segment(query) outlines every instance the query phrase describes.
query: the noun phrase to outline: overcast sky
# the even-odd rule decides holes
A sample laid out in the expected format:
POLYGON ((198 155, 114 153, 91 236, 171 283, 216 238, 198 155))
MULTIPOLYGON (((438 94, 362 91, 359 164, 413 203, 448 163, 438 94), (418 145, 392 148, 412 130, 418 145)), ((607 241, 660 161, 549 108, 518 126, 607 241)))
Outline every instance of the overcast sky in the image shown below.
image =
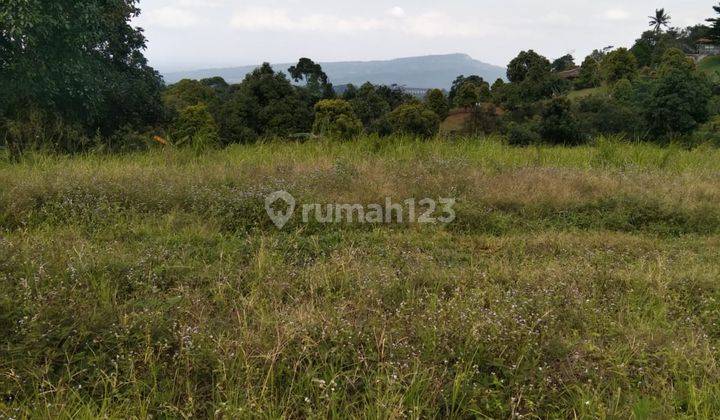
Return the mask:
POLYGON ((593 49, 608 46, 629 46, 648 25, 648 17, 657 8, 665 6, 674 26, 686 26, 701 22, 712 14, 712 1, 688 0, 657 1, 643 0, 597 0, 593 1, 563 0, 396 0, 392 1, 372 0, 351 1, 319 0, 140 0, 142 14, 134 23, 143 28, 148 39, 148 56, 153 66, 163 71, 255 64, 262 62, 291 62, 302 56, 324 61, 385 59, 429 54, 466 53, 479 60, 503 66, 522 49, 534 49, 552 59, 569 52, 581 58, 593 49))

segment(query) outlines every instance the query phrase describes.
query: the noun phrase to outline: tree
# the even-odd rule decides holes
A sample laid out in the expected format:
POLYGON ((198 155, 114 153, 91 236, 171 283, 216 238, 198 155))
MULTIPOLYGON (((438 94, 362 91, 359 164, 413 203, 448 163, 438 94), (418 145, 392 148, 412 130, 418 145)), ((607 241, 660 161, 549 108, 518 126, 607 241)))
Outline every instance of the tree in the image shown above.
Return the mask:
POLYGON ((428 108, 434 112, 439 116, 442 121, 447 118, 449 111, 449 106, 448 99, 443 91, 438 89, 433 89, 428 91, 425 98, 425 103, 428 108))
POLYGON ((637 65, 637 60, 631 52, 625 48, 619 48, 606 56, 601 65, 601 72, 604 80, 609 83, 613 83, 619 80, 624 79, 632 80, 636 77, 638 64, 637 65))
POLYGON ((332 85, 329 81, 328 77, 322 69, 321 65, 308 58, 300 58, 298 62, 295 66, 291 66, 288 71, 293 80, 297 82, 304 81, 307 88, 314 97, 327 99, 334 97, 334 93, 332 85))
POLYGON ((315 121, 313 127, 314 133, 344 140, 354 138, 362 132, 363 128, 362 122, 357 118, 349 102, 341 99, 333 99, 331 100, 323 100, 317 103, 315 107, 315 121))
POLYGON ((489 134, 495 132, 497 132, 500 126, 501 116, 500 110, 493 103, 484 103, 477 106, 473 107, 469 117, 466 120, 463 127, 465 132, 475 135, 480 134, 489 134))
POLYGON ((342 99, 349 101, 353 99, 357 96, 358 90, 356 86, 352 84, 347 84, 344 91, 342 94, 342 99))
MULTIPOLYGON (((710 30, 707 36, 716 41, 720 41, 720 17, 716 17, 714 18, 709 18, 705 20, 711 24, 710 30)), ((716 14, 720 15, 720 4, 713 7, 713 11, 714 10, 716 14)))
POLYGON ((457 107, 466 108, 470 108, 475 106, 482 101, 482 90, 480 86, 472 82, 467 81, 459 87, 454 103, 457 107))
POLYGON ((578 78, 575 83, 575 85, 578 89, 593 88, 601 85, 600 65, 595 58, 589 56, 586 57, 581 66, 578 78))
POLYGON ((304 100, 283 73, 275 73, 269 63, 264 63, 261 67, 248 74, 240 85, 236 86, 228 101, 222 105, 220 121, 220 133, 224 142, 229 143, 251 141, 260 136, 285 136, 299 132, 308 132, 312 124, 312 110, 307 100, 304 100))
POLYGON ((689 133, 708 119, 708 104, 712 95, 711 86, 705 75, 696 71, 692 62, 688 60, 682 52, 672 48, 666 52, 658 71, 658 78, 650 82, 648 94, 643 98, 642 105, 646 121, 652 133, 658 136, 664 136, 689 133))
POLYGON ((505 101, 506 87, 507 85, 503 79, 499 78, 492 84, 491 90, 491 96, 492 102, 496 104, 500 104, 505 101))
POLYGON ((544 140, 554 143, 569 144, 578 144, 581 140, 578 122, 572 111, 571 102, 565 98, 555 98, 546 103, 541 113, 540 134, 544 140))
POLYGON ((181 110, 172 130, 173 139, 177 145, 190 145, 197 149, 202 149, 209 146, 217 145, 218 141, 218 128, 214 119, 208 109, 207 105, 199 102, 198 104, 189 106, 181 110))
POLYGON ((552 66, 551 64, 552 71, 559 72, 575 68, 576 66, 574 58, 571 54, 567 54, 553 61, 552 66))
POLYGON ((68 123, 82 125, 88 134, 98 132, 107 135, 122 126, 140 127, 158 122, 163 115, 160 94, 163 84, 159 74, 148 65, 143 53, 146 42, 141 30, 130 25, 130 21, 140 14, 136 0, 108 0, 100 2, 92 0, 60 1, 30 0, 6 0, 0 10, 0 115, 10 119, 24 119, 31 108, 58 116, 68 123))
POLYGON ((551 63, 544 57, 531 50, 527 51, 523 51, 514 59, 509 63, 507 71, 508 80, 514 83, 522 82, 528 78, 533 73, 537 75, 551 72, 551 63))
MULTIPOLYGON (((604 95, 591 95, 580 100, 577 104, 576 116, 582 133, 592 136, 622 134, 635 138, 643 136, 644 131, 644 120, 639 109, 629 101, 617 99, 616 97, 610 98, 604 95)), ((629 87, 629 81, 623 79, 615 85, 616 89, 628 83, 623 89, 629 87)))
POLYGON ((481 77, 477 75, 473 75, 466 77, 464 75, 460 75, 454 80, 452 85, 448 96, 451 106, 458 106, 455 99, 458 93, 459 88, 465 83, 468 82, 474 83, 478 86, 482 86, 487 85, 489 90, 489 84, 481 77))
POLYGON ((654 16, 649 16, 650 20, 649 25, 653 28, 654 32, 659 34, 663 27, 669 27, 669 22, 670 24, 671 17, 665 13, 665 9, 656 9, 654 16))
POLYGON ((512 83, 504 89, 505 99, 503 105, 509 109, 514 110, 527 104, 546 99, 570 91, 571 85, 569 81, 561 79, 551 71, 551 64, 548 59, 531 50, 522 52, 509 63, 507 74, 509 79, 512 83))
POLYGON ((199 81, 187 79, 183 79, 177 83, 170 86, 163 92, 162 96, 163 102, 167 110, 175 115, 185 108, 201 104, 212 106, 218 105, 218 97, 216 91, 211 87, 199 81))
POLYGON ((382 92, 375 86, 367 81, 356 91, 355 96, 350 102, 355 113, 366 127, 370 127, 375 122, 390 112, 392 108, 386 96, 388 92, 382 92))
POLYGON ((408 103, 400 106, 389 114, 388 119, 392 127, 393 132, 399 134, 411 135, 426 138, 430 138, 438 133, 440 122, 439 117, 433 112, 420 103, 408 103))

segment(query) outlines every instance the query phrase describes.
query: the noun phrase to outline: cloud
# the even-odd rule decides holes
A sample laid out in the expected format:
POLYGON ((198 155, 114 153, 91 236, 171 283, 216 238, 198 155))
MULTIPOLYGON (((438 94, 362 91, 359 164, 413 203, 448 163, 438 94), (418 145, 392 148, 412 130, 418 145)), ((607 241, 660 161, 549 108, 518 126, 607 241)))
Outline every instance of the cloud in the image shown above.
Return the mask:
POLYGON ((407 34, 428 37, 466 37, 477 36, 485 34, 489 28, 486 26, 459 21, 443 13, 437 12, 428 12, 423 14, 405 19, 400 29, 407 34))
POLYGON ((167 28, 185 28, 194 26, 198 24, 199 20, 196 15, 184 9, 172 7, 163 7, 161 8, 148 10, 145 15, 146 21, 155 25, 167 28))
POLYGON ((549 24, 554 25, 568 25, 574 23, 576 20, 565 14, 555 11, 551 11, 545 15, 540 18, 540 22, 549 24))
POLYGON ((620 9, 611 9, 606 11, 603 15, 605 19, 615 21, 620 21, 628 19, 630 15, 627 11, 620 9))
POLYGON ((395 6, 387 11, 386 13, 390 16, 397 18, 402 18, 406 16, 406 13, 404 9, 398 6, 395 6))
POLYGON ((443 13, 437 12, 428 12, 417 15, 410 16, 401 7, 395 7, 387 11, 383 17, 353 17, 349 18, 326 14, 310 14, 304 15, 294 14, 285 9, 261 7, 259 8, 249 8, 238 12, 231 18, 231 24, 235 29, 254 31, 261 31, 265 30, 287 32, 319 32, 352 34, 380 30, 390 31, 425 37, 460 37, 480 35, 487 32, 487 25, 483 30, 479 25, 458 21, 443 13))
POLYGON ((236 14, 231 20, 231 25, 238 29, 257 31, 267 30, 291 32, 296 31, 304 31, 349 32, 366 31, 377 29, 381 26, 381 21, 374 19, 352 18, 339 18, 331 15, 319 14, 313 14, 295 17, 286 10, 272 8, 250 8, 236 14))

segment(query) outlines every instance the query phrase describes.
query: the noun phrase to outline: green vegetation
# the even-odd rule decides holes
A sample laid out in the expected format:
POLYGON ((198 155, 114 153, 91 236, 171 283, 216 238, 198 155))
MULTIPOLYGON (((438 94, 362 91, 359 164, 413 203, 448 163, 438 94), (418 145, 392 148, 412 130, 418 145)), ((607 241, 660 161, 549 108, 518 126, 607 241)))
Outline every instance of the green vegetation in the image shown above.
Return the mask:
POLYGON ((581 89, 572 91, 568 93, 568 99, 575 100, 584 98, 595 95, 609 95, 609 90, 607 86, 600 86, 600 87, 581 89))
POLYGON ((715 84, 720 83, 720 56, 710 56, 712 57, 707 57, 700 61, 697 66, 698 70, 702 72, 708 76, 715 84))
POLYGON ((55 2, 11 0, 0 13, 0 418, 315 418, 338 417, 371 418, 711 418, 720 412, 719 366, 720 265, 720 87, 715 57, 696 66, 686 55, 703 36, 719 39, 720 19, 683 29, 670 27, 670 16, 659 8, 633 48, 595 50, 577 68, 570 54, 552 61, 532 50, 523 51, 508 65, 508 83, 460 75, 448 93, 433 89, 422 102, 395 86, 347 86, 340 98, 320 66, 304 57, 285 74, 265 63, 233 86, 219 77, 165 86, 143 56, 145 38, 129 22, 140 13, 135 0, 55 2), (286 189, 302 203, 384 204, 387 196, 394 199, 457 198, 457 219, 449 225, 301 223, 298 216, 279 231, 266 216, 266 195, 286 189))
POLYGON ((574 417, 709 418, 720 410, 718 351, 720 196, 717 189, 720 154, 716 149, 687 150, 601 140, 595 146, 513 148, 492 140, 470 139, 459 141, 362 138, 352 142, 310 141, 304 144, 277 142, 233 146, 221 152, 209 151, 200 157, 188 149, 161 149, 140 154, 61 157, 29 154, 19 163, 0 164, 0 417, 330 417, 574 417), (264 215, 263 196, 285 187, 302 202, 381 203, 385 197, 458 197, 458 220, 447 226, 290 225, 279 232, 264 215))

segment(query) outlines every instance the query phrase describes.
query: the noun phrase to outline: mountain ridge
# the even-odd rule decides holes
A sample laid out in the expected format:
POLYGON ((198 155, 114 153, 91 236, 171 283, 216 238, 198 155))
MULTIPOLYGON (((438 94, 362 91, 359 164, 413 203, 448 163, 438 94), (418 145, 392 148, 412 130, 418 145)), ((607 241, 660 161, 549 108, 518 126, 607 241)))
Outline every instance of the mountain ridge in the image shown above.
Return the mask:
MULTIPOLYGON (((492 84, 497 78, 505 78, 506 69, 474 59, 465 53, 449 54, 406 57, 387 60, 324 62, 320 63, 332 83, 336 85, 352 84, 359 85, 369 81, 374 84, 390 85, 394 84, 417 88, 434 88, 449 89, 456 76, 477 74, 492 84)), ((186 78, 191 79, 200 79, 218 76, 222 77, 229 83, 240 83, 246 75, 256 69, 259 65, 203 69, 186 71, 163 73, 164 80, 170 84, 186 78)), ((287 73, 287 68, 295 63, 271 64, 275 70, 287 73)))

